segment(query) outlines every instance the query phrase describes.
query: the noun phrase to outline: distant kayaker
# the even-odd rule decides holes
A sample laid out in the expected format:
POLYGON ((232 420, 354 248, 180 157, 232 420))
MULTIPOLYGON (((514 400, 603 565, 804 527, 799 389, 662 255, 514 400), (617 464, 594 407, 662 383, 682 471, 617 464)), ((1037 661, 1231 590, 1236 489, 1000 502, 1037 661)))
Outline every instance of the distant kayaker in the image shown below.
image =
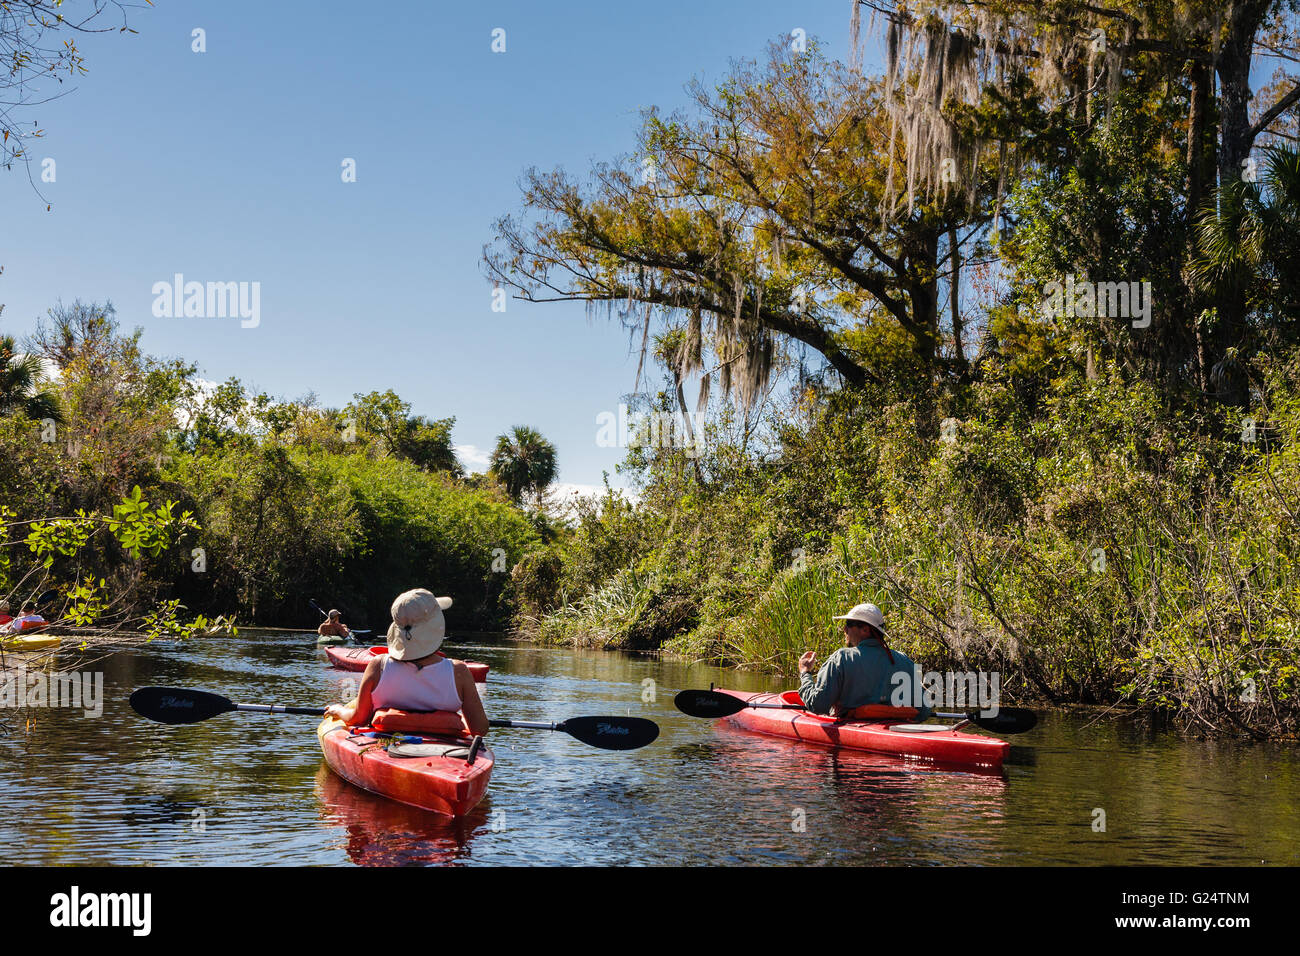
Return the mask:
POLYGON ((327 620, 318 627, 318 636, 334 636, 346 638, 350 636, 350 629, 341 622, 340 610, 332 609, 328 612, 327 620))
POLYGON ((395 708, 407 711, 460 711, 470 732, 477 735, 486 735, 490 726, 472 675, 466 663, 436 654, 445 636, 444 610, 452 605, 451 597, 436 597, 427 589, 416 589, 400 594, 391 607, 393 622, 388 631, 388 653, 377 655, 366 667, 355 702, 347 705, 334 705, 326 708, 326 715, 337 717, 349 726, 367 726, 376 710, 395 708))
POLYGON ((22 605, 19 617, 11 619, 8 623, 0 627, 0 633, 15 634, 22 632, 27 624, 42 624, 46 623, 45 619, 36 612, 36 605, 29 601, 22 605))
MULTIPOLYGON (((886 643, 883 614, 874 604, 863 603, 832 619, 844 621, 845 647, 834 652, 815 675, 815 652, 809 650, 800 659, 798 665, 801 676, 800 695, 807 709, 812 713, 842 716, 857 708, 872 705, 888 705, 896 685, 894 675, 901 672, 908 676, 907 687, 912 687, 916 665, 903 653, 891 650, 886 643)), ((928 709, 918 706, 920 712, 915 719, 925 719, 931 714, 928 709)))
POLYGON ((12 621, 12 617, 9 613, 10 605, 7 600, 0 600, 0 628, 12 621))

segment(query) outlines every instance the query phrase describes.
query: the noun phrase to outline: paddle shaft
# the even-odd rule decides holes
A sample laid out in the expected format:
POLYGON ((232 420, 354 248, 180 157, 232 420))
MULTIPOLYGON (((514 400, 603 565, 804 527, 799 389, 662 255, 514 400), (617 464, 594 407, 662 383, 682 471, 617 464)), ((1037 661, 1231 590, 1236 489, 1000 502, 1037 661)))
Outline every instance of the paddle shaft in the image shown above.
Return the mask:
MULTIPOLYGON (((520 729, 565 730, 564 722, 546 722, 524 721, 504 719, 491 719, 487 722, 492 727, 520 729)), ((242 705, 236 705, 237 710, 243 711, 267 713, 280 713, 316 715, 322 715, 323 711, 315 709, 286 707, 281 705, 242 705)))
POLYGON ((563 722, 556 723, 544 722, 522 721, 503 719, 489 719, 489 726, 505 728, 531 729, 564 730, 563 722))
POLYGON ((297 707, 285 705, 239 704, 234 704, 235 711, 257 713, 276 714, 280 713, 298 715, 324 717, 324 708, 297 707))
MULTIPOLYGON (((274 715, 285 714, 322 717, 327 710, 319 707, 298 707, 280 704, 238 704, 221 695, 192 689, 167 687, 143 687, 131 693, 130 706, 141 716, 167 724, 191 724, 233 711, 274 715)), ((643 718, 611 716, 582 716, 568 718, 560 722, 539 722, 498 719, 489 722, 489 726, 505 728, 534 729, 564 732, 583 743, 608 750, 628 750, 646 746, 659 737, 659 728, 654 722, 643 718)), ((470 761, 477 751, 472 747, 470 761)))
MULTIPOLYGON (((235 710, 245 712, 275 714, 279 713, 312 716, 324 716, 324 710, 319 708, 296 707, 281 705, 235 704, 235 710)), ((489 720, 489 726, 493 727, 523 729, 565 730, 564 722, 539 722, 502 719, 489 720)))

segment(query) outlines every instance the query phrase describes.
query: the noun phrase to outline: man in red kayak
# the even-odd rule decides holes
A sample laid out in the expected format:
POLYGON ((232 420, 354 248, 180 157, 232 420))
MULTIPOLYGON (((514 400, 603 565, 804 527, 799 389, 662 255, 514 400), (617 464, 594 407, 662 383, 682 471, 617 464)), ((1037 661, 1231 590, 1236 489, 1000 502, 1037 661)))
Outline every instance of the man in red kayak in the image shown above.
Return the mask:
MULTIPOLYGON (((914 680, 916 666, 911 659, 887 646, 882 612, 874 604, 864 603, 833 619, 844 621, 845 647, 835 651, 814 675, 816 652, 808 651, 800 659, 798 665, 801 676, 800 695, 808 711, 819 714, 846 715, 858 707, 891 704, 891 696, 901 679, 896 674, 906 675, 907 689, 918 686, 914 680)), ((932 711, 916 701, 919 712, 914 719, 925 720, 932 711)))
POLYGON ((341 613, 336 609, 332 609, 328 612, 327 620, 318 627, 318 636, 335 636, 347 638, 351 635, 347 626, 341 622, 341 613))
POLYGON ((388 653, 378 655, 367 665, 355 701, 345 705, 332 705, 324 712, 352 727, 368 725, 375 711, 390 708, 419 712, 460 712, 471 734, 482 736, 488 734, 489 722, 472 675, 465 662, 440 656, 437 652, 445 636, 445 621, 442 611, 453 603, 451 597, 436 597, 427 589, 415 589, 398 596, 391 608, 393 622, 388 631, 388 653))

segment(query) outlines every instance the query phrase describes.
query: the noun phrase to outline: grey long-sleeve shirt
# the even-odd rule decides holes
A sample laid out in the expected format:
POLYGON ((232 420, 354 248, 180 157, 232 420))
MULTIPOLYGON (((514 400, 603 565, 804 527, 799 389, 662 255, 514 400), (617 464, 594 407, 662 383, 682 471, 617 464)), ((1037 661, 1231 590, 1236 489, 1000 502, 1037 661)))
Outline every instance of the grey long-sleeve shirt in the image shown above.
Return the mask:
MULTIPOLYGON (((844 647, 832 653, 816 675, 804 674, 801 679, 800 694, 808 711, 820 714, 843 713, 857 707, 875 704, 892 704, 891 695, 898 684, 894 677, 895 672, 907 674, 909 698, 916 666, 906 655, 894 649, 892 664, 888 651, 877 640, 867 639, 855 647, 844 647)), ((929 709, 922 708, 920 719, 929 717, 929 709)), ((920 707, 923 702, 918 700, 908 705, 920 707)))

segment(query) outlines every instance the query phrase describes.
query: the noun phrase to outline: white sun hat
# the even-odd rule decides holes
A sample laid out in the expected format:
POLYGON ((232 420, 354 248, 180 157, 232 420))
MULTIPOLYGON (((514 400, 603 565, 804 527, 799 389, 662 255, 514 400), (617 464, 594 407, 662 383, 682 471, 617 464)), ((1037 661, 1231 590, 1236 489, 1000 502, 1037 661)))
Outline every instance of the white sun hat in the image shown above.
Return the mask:
POLYGON ((885 633, 883 625, 884 621, 883 615, 879 608, 873 604, 864 603, 855 606, 845 614, 832 616, 836 620, 853 620, 871 625, 883 634, 885 633))
POLYGON ((387 633, 389 655, 396 660, 416 660, 433 654, 440 646, 445 636, 445 621, 443 611, 453 604, 451 597, 437 597, 426 589, 415 589, 403 593, 396 598, 391 607, 393 622, 387 633))

